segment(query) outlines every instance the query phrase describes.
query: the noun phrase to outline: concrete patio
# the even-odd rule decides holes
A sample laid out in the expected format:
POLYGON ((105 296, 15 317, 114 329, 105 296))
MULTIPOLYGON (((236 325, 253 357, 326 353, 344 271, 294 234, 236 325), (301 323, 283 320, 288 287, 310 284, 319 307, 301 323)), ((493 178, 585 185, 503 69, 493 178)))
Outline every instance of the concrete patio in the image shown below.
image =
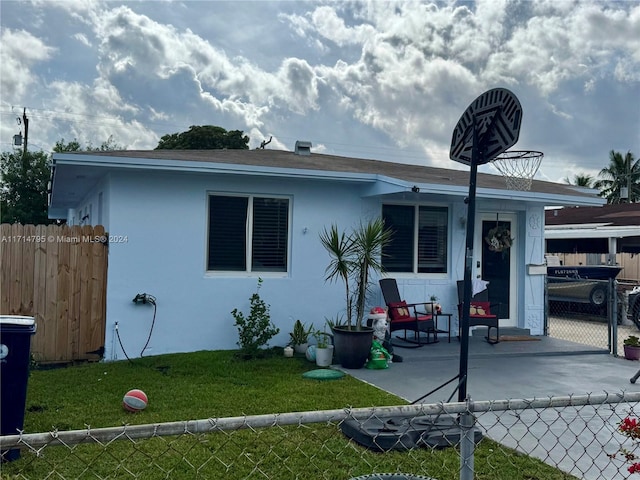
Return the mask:
MULTIPOLYGON (((468 383, 467 391, 473 400, 491 400, 515 398, 527 398, 624 391, 640 391, 640 384, 631 384, 629 380, 640 367, 640 363, 613 356, 604 349, 550 337, 541 336, 529 341, 502 341, 495 345, 488 344, 481 335, 471 335, 469 340, 468 383)), ((410 401, 414 401, 458 375, 460 366, 460 342, 454 337, 448 342, 446 336, 439 335, 439 342, 418 348, 395 348, 395 353, 403 357, 403 363, 392 363, 388 369, 380 370, 361 369, 344 371, 355 377, 410 401)), ((428 403, 446 401, 454 394, 454 383, 423 400, 428 403)), ((458 399, 455 393, 453 402, 458 399)))
MULTIPOLYGON (((630 383, 630 379, 640 368, 640 362, 612 356, 604 349, 556 338, 542 337, 526 341, 502 341, 495 345, 488 344, 481 335, 469 337, 468 383, 467 392, 473 401, 492 400, 545 398, 559 396, 630 392, 640 392, 640 381, 636 384, 630 383)), ((611 430, 610 420, 588 415, 588 420, 582 420, 574 407, 566 407, 562 413, 572 421, 572 428, 562 421, 552 428, 544 421, 537 421, 544 412, 526 411, 515 417, 507 412, 487 412, 479 416, 478 421, 488 436, 499 442, 533 456, 576 476, 588 480, 604 479, 615 480, 627 478, 627 473, 621 461, 614 463, 607 457, 606 452, 615 452, 620 445, 612 436, 605 433, 611 430), (519 425, 507 427, 508 419, 519 418, 519 425), (595 432, 602 432, 606 437, 595 441, 595 432), (544 444, 552 445, 545 449, 539 449, 544 444), (525 436, 518 440, 518 436, 524 432, 525 436)), ((424 395, 456 377, 460 366, 460 342, 454 337, 448 342, 446 336, 439 336, 439 342, 414 349, 395 348, 395 353, 403 357, 403 363, 392 363, 387 369, 379 370, 362 369, 343 370, 354 377, 413 402, 432 403, 457 401, 456 380, 423 399, 424 395)), ((628 404, 622 404, 616 408, 622 411, 627 411, 628 404)))

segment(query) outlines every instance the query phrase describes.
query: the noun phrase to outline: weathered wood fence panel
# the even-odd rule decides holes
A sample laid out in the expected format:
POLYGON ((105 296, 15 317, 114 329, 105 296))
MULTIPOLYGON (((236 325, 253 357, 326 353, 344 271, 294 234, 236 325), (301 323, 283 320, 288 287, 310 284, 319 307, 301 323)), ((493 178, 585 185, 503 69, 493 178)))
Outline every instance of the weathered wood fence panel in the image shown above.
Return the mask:
POLYGON ((24 315, 36 317, 37 331, 32 339, 31 350, 35 359, 40 362, 65 362, 101 358, 97 353, 103 349, 106 322, 107 236, 102 226, 74 226, 2 224, 0 231, 0 257, 2 264, 0 279, 0 313, 6 315, 24 315))

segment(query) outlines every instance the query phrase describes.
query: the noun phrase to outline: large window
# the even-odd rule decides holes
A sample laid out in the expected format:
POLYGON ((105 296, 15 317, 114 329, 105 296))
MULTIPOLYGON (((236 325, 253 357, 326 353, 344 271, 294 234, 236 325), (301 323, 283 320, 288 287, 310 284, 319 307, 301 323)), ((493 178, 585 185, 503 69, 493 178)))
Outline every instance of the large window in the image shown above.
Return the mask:
POLYGON ((448 207, 402 205, 383 205, 383 215, 385 226, 391 228, 393 232, 392 242, 383 250, 382 264, 387 272, 425 273, 447 273, 448 233, 448 207))
POLYGON ((289 200, 285 198, 250 196, 209 195, 209 229, 207 269, 211 271, 265 272, 286 272, 288 267, 289 200))

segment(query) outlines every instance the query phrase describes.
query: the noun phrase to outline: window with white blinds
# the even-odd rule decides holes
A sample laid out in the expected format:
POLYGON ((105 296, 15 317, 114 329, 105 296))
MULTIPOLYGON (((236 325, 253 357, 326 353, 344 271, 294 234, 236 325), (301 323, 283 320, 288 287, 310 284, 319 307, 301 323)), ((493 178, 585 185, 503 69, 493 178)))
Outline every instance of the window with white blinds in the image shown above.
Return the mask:
POLYGON ((402 205, 383 205, 383 216, 386 227, 391 228, 393 235, 391 242, 383 250, 382 264, 387 272, 425 273, 446 273, 448 261, 448 207, 402 205))
POLYGON ((286 198, 250 196, 209 195, 209 232, 207 270, 212 271, 264 272, 287 272, 288 266, 290 201, 286 198))

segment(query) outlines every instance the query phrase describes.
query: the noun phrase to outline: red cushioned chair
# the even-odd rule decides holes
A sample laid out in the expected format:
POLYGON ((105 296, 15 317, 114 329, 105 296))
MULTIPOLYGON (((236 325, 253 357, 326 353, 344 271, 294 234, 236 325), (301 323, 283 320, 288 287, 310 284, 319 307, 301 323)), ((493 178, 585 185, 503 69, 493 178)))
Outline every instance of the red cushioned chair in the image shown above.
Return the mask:
POLYGON ((411 348, 419 347, 431 343, 438 342, 434 319, 432 314, 427 312, 432 312, 434 307, 434 302, 412 303, 408 303, 401 299, 395 279, 390 278, 380 279, 379 282, 385 302, 388 308, 390 323, 390 332, 404 330, 404 337, 395 337, 413 345, 393 343, 393 345, 398 347, 411 348), (413 338, 407 337, 407 331, 411 331, 414 333, 413 338))
MULTIPOLYGON (((493 344, 498 343, 500 338, 499 329, 499 320, 497 315, 491 313, 491 308, 492 304, 488 301, 488 290, 485 290, 472 297, 470 305, 469 327, 478 326, 484 326, 488 327, 486 339, 488 343, 493 344), (493 328, 496 334, 492 337, 491 332, 493 328)), ((457 281, 459 305, 458 303, 459 321, 459 339, 461 335, 461 326, 464 281, 457 281)))

